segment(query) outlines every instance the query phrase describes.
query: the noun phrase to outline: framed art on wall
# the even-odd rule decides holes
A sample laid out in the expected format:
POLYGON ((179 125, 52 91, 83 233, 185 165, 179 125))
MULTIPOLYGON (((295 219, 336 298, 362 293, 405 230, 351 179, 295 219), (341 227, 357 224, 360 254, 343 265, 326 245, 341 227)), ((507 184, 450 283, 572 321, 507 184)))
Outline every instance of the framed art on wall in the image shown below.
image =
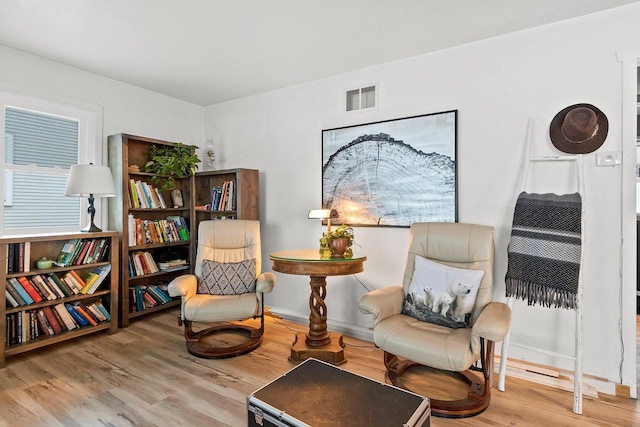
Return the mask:
POLYGON ((358 226, 389 226, 408 227, 414 222, 457 222, 457 110, 436 113, 326 130, 322 130, 322 203, 324 208, 337 209, 340 217, 331 222, 358 226))

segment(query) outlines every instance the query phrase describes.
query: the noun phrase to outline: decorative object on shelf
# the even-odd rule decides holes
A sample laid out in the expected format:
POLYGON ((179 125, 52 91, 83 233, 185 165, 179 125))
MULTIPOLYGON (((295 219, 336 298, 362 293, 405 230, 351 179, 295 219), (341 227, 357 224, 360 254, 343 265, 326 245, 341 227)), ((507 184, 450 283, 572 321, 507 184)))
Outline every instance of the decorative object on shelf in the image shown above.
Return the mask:
POLYGON ((215 153, 213 149, 213 140, 209 137, 206 142, 207 146, 206 147, 206 151, 205 153, 207 161, 207 165, 211 168, 213 167, 216 157, 215 153))
POLYGON ((172 206, 175 208, 182 208, 184 205, 182 194, 182 192, 178 189, 173 189, 170 194, 172 202, 172 206))
POLYGON ((115 188, 113 179, 110 168, 106 166, 96 165, 90 163, 86 164, 71 165, 70 171, 65 191, 65 196, 88 197, 89 205, 87 210, 90 216, 90 224, 85 228, 80 231, 85 232, 100 232, 102 230, 94 224, 95 211, 94 202, 94 196, 105 197, 115 197, 117 193, 115 188))
POLYGON ((457 110, 443 112, 333 129, 322 130, 322 205, 332 207, 341 212, 340 223, 355 225, 390 226, 408 227, 415 222, 457 222, 457 162, 456 158, 457 130, 457 110))
POLYGON ((52 267, 53 265, 53 261, 51 260, 49 260, 45 257, 43 257, 36 262, 36 265, 38 269, 48 269, 52 267))
POLYGON ((158 175, 151 178, 155 184, 162 183, 160 190, 165 191, 174 188, 175 183, 175 179, 188 177, 194 174, 201 160, 194 151, 197 147, 192 145, 186 145, 179 143, 172 145, 151 145, 151 159, 144 165, 144 171, 157 174, 158 175))
POLYGON ((353 253, 352 246, 354 242, 354 234, 352 228, 344 224, 342 224, 333 231, 329 230, 326 234, 325 232, 320 239, 320 250, 321 254, 330 255, 330 257, 339 258, 349 258, 353 257, 353 253))

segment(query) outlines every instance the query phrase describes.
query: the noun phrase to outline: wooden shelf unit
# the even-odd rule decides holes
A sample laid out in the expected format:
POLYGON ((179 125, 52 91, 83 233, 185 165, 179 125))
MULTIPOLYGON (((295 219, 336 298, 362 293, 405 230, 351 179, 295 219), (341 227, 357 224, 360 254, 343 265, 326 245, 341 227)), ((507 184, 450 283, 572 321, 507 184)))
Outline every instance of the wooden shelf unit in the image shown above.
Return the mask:
POLYGON ((236 219, 259 220, 259 171, 254 169, 248 169, 239 168, 233 169, 199 172, 195 174, 194 206, 195 230, 200 221, 212 219, 236 219), (222 187, 225 181, 234 181, 235 195, 234 210, 218 210, 202 209, 203 206, 210 204, 213 187, 217 186, 222 187))
POLYGON ((106 231, 95 233, 72 233, 11 236, 0 238, 0 259, 8 260, 10 245, 15 244, 28 243, 30 247, 28 259, 29 271, 9 273, 7 262, 0 269, 0 333, 2 344, 0 348, 0 367, 6 367, 6 357, 12 356, 72 339, 106 330, 110 334, 116 332, 118 327, 118 273, 119 267, 118 236, 116 232, 106 231), (100 299, 110 315, 110 321, 104 321, 94 326, 84 326, 66 331, 53 335, 40 335, 36 338, 22 343, 7 345, 7 316, 16 313, 29 311, 77 301, 91 302, 100 299), (59 277, 72 270, 84 278, 88 272, 97 267, 111 264, 111 271, 97 291, 91 294, 80 294, 34 303, 13 308, 8 308, 5 293, 8 278, 29 277, 40 275, 55 274, 59 277), (44 257, 55 260, 66 243, 73 239, 99 239, 109 239, 110 243, 106 261, 87 264, 38 269, 35 262, 44 257))
POLYGON ((175 187, 182 192, 183 207, 171 207, 170 190, 160 192, 168 208, 133 208, 130 204, 130 180, 146 182, 156 188, 161 186, 151 181, 155 174, 140 171, 151 158, 151 146, 174 145, 177 143, 145 137, 123 134, 109 135, 109 165, 114 176, 118 196, 109 200, 109 227, 118 231, 121 237, 120 256, 122 260, 120 279, 119 323, 122 328, 128 326, 130 319, 178 305, 179 299, 139 311, 132 311, 135 305, 131 297, 131 290, 138 286, 151 286, 167 283, 178 275, 192 273, 192 254, 194 237, 193 206, 194 176, 175 180, 175 187), (130 236, 128 224, 130 214, 144 220, 161 220, 171 216, 182 216, 186 221, 191 239, 169 242, 136 244, 130 245, 130 236), (184 270, 147 274, 130 278, 128 265, 131 254, 143 251, 150 252, 157 264, 158 257, 171 251, 183 253, 190 266, 184 270), (130 169, 134 164, 139 169, 130 169))

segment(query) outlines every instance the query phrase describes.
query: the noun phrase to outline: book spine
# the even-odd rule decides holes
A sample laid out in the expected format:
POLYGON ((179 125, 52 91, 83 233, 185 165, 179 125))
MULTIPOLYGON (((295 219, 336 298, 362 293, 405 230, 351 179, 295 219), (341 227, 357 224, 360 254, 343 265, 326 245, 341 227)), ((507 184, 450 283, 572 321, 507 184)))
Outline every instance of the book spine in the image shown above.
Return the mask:
POLYGON ((66 303, 65 306, 66 309, 76 322, 81 326, 86 326, 88 325, 88 321, 78 312, 74 306, 69 303, 66 303))
POLYGON ((25 305, 33 304, 34 302, 33 298, 30 296, 18 281, 17 279, 13 278, 9 278, 8 280, 10 285, 11 285, 25 302, 25 305))
POLYGON ((5 287, 6 291, 10 293, 11 295, 18 303, 21 306, 28 305, 7 279, 5 287))
POLYGON ((18 281, 23 288, 29 295, 33 300, 36 303, 40 302, 44 299, 43 298, 29 281, 23 276, 17 278, 18 281))
POLYGON ((52 307, 47 306, 42 309, 48 322, 51 326, 55 334, 58 334, 62 332, 62 328, 60 324, 58 322, 51 308, 52 307))

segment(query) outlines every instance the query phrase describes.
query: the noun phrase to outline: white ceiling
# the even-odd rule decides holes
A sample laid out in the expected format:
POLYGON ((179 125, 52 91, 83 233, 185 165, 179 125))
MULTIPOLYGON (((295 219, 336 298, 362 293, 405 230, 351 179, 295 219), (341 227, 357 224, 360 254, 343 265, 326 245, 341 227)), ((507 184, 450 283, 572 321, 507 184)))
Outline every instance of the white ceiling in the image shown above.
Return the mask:
POLYGON ((372 66, 632 3, 638 0, 122 0, 0 0, 0 44, 200 105, 209 105, 372 66))

